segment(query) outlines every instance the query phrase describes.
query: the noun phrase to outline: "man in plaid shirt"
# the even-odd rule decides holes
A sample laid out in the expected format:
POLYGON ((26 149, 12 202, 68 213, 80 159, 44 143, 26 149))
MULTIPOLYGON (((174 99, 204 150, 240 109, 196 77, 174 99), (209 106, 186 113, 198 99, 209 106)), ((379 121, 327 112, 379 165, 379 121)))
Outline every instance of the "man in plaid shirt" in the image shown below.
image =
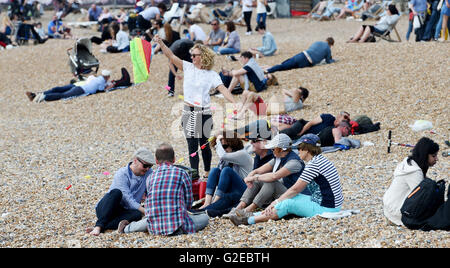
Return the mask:
POLYGON ((186 171, 173 165, 175 161, 175 153, 170 145, 162 143, 155 152, 156 162, 159 166, 152 174, 149 179, 147 185, 147 191, 148 195, 145 202, 145 217, 140 221, 130 223, 126 220, 119 223, 118 232, 125 233, 141 231, 149 231, 149 233, 157 235, 176 235, 180 234, 193 233, 206 227, 209 221, 209 217, 205 214, 195 215, 189 214, 188 211, 191 207, 193 199, 191 179, 186 171))

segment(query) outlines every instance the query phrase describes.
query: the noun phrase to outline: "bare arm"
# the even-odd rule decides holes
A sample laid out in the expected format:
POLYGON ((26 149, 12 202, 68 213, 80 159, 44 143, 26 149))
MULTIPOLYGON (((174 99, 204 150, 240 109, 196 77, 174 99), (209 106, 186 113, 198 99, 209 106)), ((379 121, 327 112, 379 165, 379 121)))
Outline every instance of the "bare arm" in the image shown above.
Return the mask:
POLYGON ((321 123, 323 118, 319 117, 315 119, 310 121, 306 124, 305 125, 298 135, 301 136, 308 130, 313 126, 321 123))
POLYGON ((171 63, 175 65, 178 69, 183 70, 183 61, 175 55, 173 53, 164 43, 162 39, 158 36, 160 35, 155 35, 154 39, 153 40, 159 44, 161 49, 164 54, 169 60, 171 63))
POLYGON ((220 93, 222 93, 225 98, 229 101, 234 104, 236 104, 236 101, 235 101, 233 96, 229 90, 222 84, 220 85, 216 88, 220 93))

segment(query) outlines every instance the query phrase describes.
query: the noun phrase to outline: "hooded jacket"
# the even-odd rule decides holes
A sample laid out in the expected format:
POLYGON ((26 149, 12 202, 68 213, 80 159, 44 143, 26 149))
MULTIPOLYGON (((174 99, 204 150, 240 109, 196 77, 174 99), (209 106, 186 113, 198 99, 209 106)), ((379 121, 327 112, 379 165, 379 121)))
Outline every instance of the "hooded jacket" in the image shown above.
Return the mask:
POLYGON ((405 158, 396 168, 394 172, 394 177, 392 182, 390 186, 383 196, 383 200, 384 214, 389 220, 397 225, 402 225, 400 208, 401 208, 406 198, 411 192, 424 178, 422 170, 413 159, 409 162, 412 164, 407 164, 407 158, 405 158))

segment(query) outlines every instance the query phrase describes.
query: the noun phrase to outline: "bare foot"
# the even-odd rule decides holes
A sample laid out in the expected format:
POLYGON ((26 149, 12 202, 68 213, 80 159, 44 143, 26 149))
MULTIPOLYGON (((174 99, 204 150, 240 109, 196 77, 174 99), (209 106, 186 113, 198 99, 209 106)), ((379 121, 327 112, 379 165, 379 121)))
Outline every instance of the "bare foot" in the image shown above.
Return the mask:
POLYGON ((86 231, 88 233, 92 235, 97 236, 101 233, 101 228, 98 226, 97 226, 93 228, 91 227, 87 228, 86 231))

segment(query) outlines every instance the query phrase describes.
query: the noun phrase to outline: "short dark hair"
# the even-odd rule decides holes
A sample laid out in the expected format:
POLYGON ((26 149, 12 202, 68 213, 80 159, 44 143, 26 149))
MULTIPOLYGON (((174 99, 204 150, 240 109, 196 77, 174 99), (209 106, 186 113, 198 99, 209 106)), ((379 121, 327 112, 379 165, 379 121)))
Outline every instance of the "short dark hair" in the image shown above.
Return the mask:
POLYGON ((309 95, 309 90, 305 88, 300 86, 299 89, 301 89, 302 93, 303 100, 307 100, 306 99, 309 95))
POLYGON ((166 5, 162 2, 158 4, 157 7, 158 8, 163 10, 164 12, 168 10, 167 9, 166 5))
POLYGON ((422 137, 417 143, 412 151, 412 154, 408 157, 407 162, 410 166, 411 164, 411 160, 414 160, 421 169, 425 177, 429 167, 428 158, 428 156, 432 154, 436 154, 439 150, 439 145, 429 138, 425 137, 422 137))
POLYGON ((300 143, 298 146, 298 150, 307 151, 313 156, 319 155, 322 151, 320 146, 316 146, 308 143, 300 143))
POLYGON ((156 160, 161 163, 164 162, 170 162, 172 163, 175 157, 175 153, 173 147, 170 145, 166 143, 161 143, 156 150, 155 155, 156 160))
POLYGON ((332 37, 328 37, 326 40, 329 45, 332 46, 334 45, 334 39, 332 37))
POLYGON ((243 52, 242 51, 241 56, 249 59, 250 59, 254 56, 253 55, 251 52, 247 51, 243 52))
POLYGON ((227 21, 225 24, 228 31, 231 32, 235 31, 236 29, 236 27, 233 21, 227 21))
POLYGON ((399 15, 399 13, 398 9, 397 9, 395 4, 390 4, 388 7, 389 10, 392 15, 399 15))

